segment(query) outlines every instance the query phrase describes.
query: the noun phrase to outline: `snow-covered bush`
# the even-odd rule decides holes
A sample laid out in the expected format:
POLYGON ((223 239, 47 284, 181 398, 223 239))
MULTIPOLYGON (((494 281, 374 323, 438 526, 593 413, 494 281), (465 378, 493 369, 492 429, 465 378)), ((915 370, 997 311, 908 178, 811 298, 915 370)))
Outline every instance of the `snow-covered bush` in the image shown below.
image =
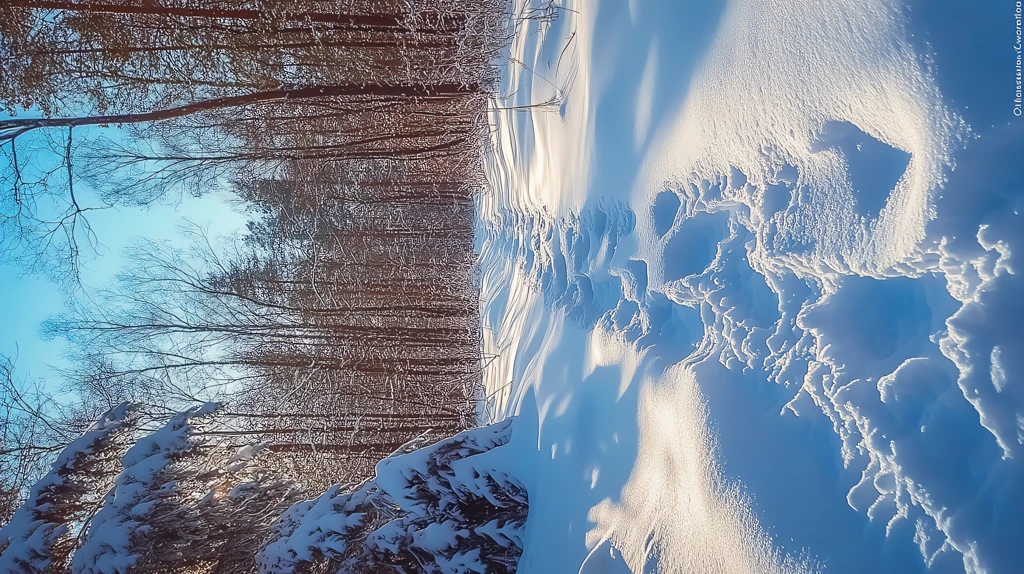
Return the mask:
POLYGON ((63 449, 47 474, 34 485, 26 501, 16 510, 9 523, 0 529, 0 573, 26 574, 65 571, 75 546, 74 534, 93 512, 110 486, 119 467, 119 461, 128 443, 131 405, 124 403, 105 413, 80 437, 63 449))
POLYGON ((77 574, 135 574, 153 572, 196 572, 284 574, 324 567, 352 574, 376 572, 459 574, 498 574, 514 572, 522 549, 521 536, 528 508, 526 492, 517 481, 492 468, 484 454, 509 441, 509 421, 465 432, 423 448, 412 442, 377 464, 375 478, 354 488, 333 487, 318 498, 296 503, 298 488, 262 463, 265 443, 240 444, 238 435, 217 426, 214 416, 220 405, 210 403, 173 415, 165 425, 139 438, 130 448, 129 404, 106 413, 80 438, 67 447, 7 525, 0 529, 0 574, 66 572, 77 574))
POLYGON ((138 440, 122 459, 123 470, 87 530, 81 547, 75 552, 71 570, 76 574, 111 574, 203 571, 215 568, 217 572, 252 572, 255 568, 253 557, 270 532, 270 524, 298 497, 294 486, 251 463, 265 445, 246 445, 232 452, 208 433, 211 417, 220 405, 209 403, 174 415, 165 426, 138 440))
POLYGON ((375 572, 458 574, 466 573, 499 574, 515 572, 522 549, 522 531, 528 511, 527 492, 516 480, 488 466, 481 454, 509 442, 511 420, 484 427, 472 429, 418 450, 403 449, 377 464, 375 478, 351 489, 335 486, 316 499, 295 504, 275 525, 276 537, 257 558, 263 574, 284 574, 302 571, 314 562, 330 560, 340 572, 357 574, 375 572))

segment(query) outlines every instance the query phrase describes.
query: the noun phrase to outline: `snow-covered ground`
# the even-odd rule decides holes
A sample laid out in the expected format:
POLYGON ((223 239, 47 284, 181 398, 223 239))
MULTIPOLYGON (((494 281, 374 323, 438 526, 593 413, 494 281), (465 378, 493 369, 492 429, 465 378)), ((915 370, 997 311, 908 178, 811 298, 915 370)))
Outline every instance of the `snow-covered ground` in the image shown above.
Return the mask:
POLYGON ((517 27, 501 98, 494 103, 490 193, 480 200, 480 222, 487 416, 495 420, 519 413, 507 459, 530 494, 530 512, 520 573, 704 572, 935 572, 1018 572, 1024 569, 1024 355, 1022 287, 1014 254, 1024 248, 1022 173, 1024 121, 1012 115, 1013 2, 963 8, 953 1, 816 0, 566 0, 555 6, 558 18, 523 18, 517 27))

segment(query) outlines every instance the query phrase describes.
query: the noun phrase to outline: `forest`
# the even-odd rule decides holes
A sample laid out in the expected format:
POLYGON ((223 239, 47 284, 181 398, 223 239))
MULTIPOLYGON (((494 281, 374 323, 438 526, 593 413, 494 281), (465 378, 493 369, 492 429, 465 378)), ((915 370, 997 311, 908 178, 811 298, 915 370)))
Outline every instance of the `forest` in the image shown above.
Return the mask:
POLYGON ((0 11, 0 258, 59 284, 69 295, 68 311, 46 321, 44 336, 65 341, 70 352, 56 382, 21 378, 14 357, 4 358, 0 371, 0 572, 134 573, 139 572, 515 572, 528 505, 525 489, 513 478, 474 463, 474 457, 509 442, 508 422, 485 426, 478 413, 482 365, 474 225, 476 196, 483 193, 488 104, 498 81, 497 56, 508 39, 509 6, 501 0, 3 0, 0 11), (93 214, 120 206, 145 207, 176 196, 197 196, 226 189, 247 207, 247 233, 224 244, 197 227, 186 232, 182 248, 142 239, 131 250, 114 286, 82 297, 81 260, 97 243, 93 214))

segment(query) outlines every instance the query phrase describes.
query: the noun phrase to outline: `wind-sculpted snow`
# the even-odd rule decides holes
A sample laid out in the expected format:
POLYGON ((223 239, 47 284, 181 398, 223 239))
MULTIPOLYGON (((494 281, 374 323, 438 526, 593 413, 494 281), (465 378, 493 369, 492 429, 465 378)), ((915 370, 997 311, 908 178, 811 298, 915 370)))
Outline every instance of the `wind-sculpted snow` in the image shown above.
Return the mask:
POLYGON ((821 567, 840 572, 1014 572, 1024 561, 1020 513, 1024 508, 1024 408, 1021 286, 1013 254, 1024 246, 1019 216, 1024 196, 1011 168, 1024 156, 1022 124, 967 126, 960 108, 943 99, 929 47, 917 39, 913 13, 895 0, 837 2, 735 0, 719 3, 567 3, 553 22, 530 19, 516 29, 504 98, 495 102, 490 194, 480 200, 487 393, 482 409, 493 419, 536 409, 538 434, 521 456, 532 506, 520 571, 787 572, 821 567))
POLYGON ((749 508, 749 501, 737 483, 722 483, 721 469, 717 466, 715 445, 707 427, 706 410, 699 397, 692 373, 683 366, 670 368, 663 381, 645 384, 641 391, 639 415, 641 451, 618 504, 606 499, 593 508, 589 517, 596 525, 587 535, 587 543, 598 552, 605 540, 611 541, 633 572, 649 572, 655 563, 661 572, 798 573, 811 570, 808 562, 781 555, 773 546, 749 508), (635 529, 644 526, 649 530, 647 537, 640 537, 635 529))

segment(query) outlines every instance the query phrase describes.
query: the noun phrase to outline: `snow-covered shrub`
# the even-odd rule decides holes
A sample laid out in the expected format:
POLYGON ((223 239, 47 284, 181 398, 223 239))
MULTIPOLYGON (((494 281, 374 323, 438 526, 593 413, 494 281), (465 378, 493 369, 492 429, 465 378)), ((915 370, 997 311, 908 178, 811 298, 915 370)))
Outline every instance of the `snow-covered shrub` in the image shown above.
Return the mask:
POLYGON ((340 572, 354 574, 376 572, 459 574, 465 573, 498 574, 515 572, 522 549, 522 531, 528 511, 527 492, 516 480, 491 468, 479 455, 509 442, 511 420, 484 427, 472 429, 418 450, 403 449, 377 464, 375 478, 351 489, 335 486, 316 499, 295 504, 275 525, 276 537, 257 558, 263 574, 281 574, 299 572, 318 561, 331 560, 340 572))
POLYGON ((281 480, 252 462, 264 445, 246 445, 234 452, 212 439, 207 431, 218 404, 210 403, 174 415, 165 426, 138 440, 122 459, 123 469, 102 507, 90 524, 81 547, 75 552, 71 570, 76 574, 111 574, 204 571, 216 567, 217 572, 250 572, 255 569, 253 557, 269 533, 270 524, 297 498, 296 489, 287 481, 281 480))
POLYGON ((75 544, 74 534, 93 512, 110 486, 119 467, 119 461, 128 443, 129 416, 132 406, 125 403, 106 412, 80 437, 63 449, 47 474, 34 485, 26 501, 16 510, 9 523, 0 529, 0 573, 26 574, 65 571, 75 544))

